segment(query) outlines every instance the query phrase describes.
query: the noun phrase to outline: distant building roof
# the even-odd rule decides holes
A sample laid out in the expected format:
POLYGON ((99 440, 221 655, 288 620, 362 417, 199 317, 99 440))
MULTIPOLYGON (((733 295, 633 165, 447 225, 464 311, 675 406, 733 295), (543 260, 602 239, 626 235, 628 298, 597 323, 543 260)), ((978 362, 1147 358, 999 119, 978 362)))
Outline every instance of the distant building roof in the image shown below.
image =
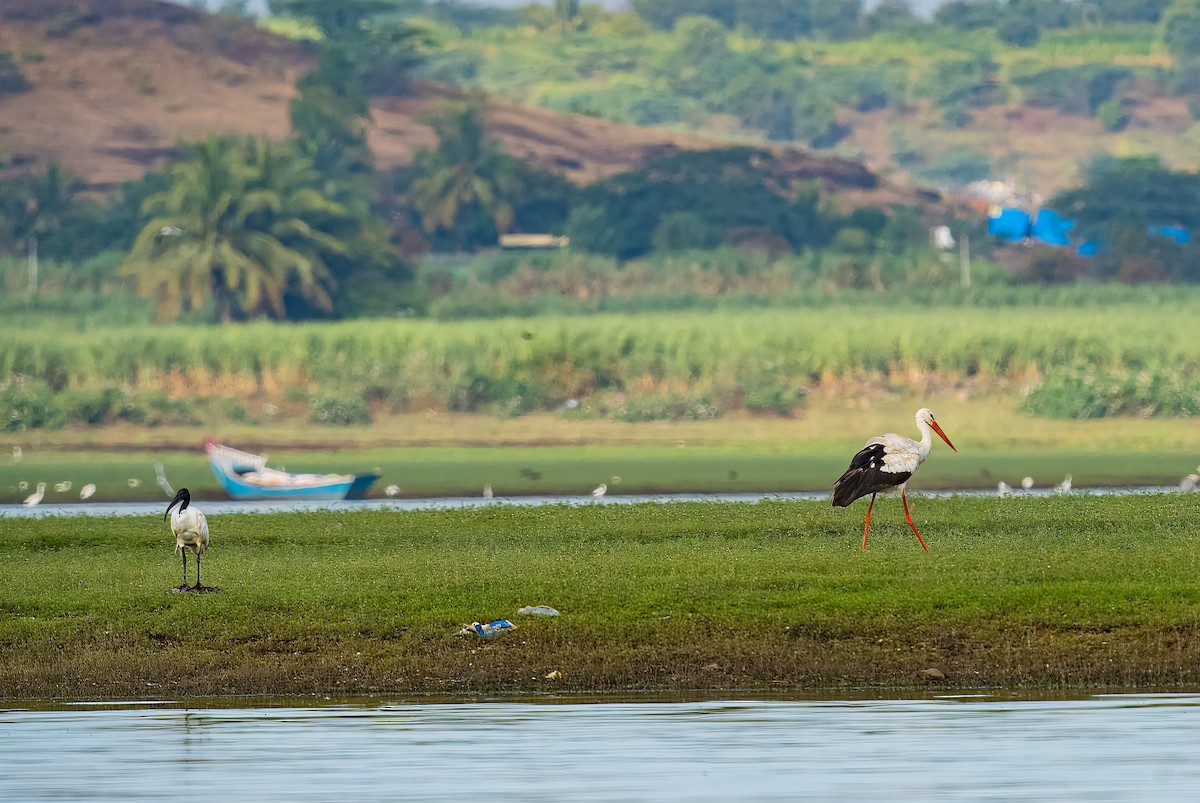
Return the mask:
POLYGON ((501 248, 515 249, 528 248, 565 248, 569 243, 568 237, 559 235, 541 234, 513 233, 500 235, 499 242, 501 248))

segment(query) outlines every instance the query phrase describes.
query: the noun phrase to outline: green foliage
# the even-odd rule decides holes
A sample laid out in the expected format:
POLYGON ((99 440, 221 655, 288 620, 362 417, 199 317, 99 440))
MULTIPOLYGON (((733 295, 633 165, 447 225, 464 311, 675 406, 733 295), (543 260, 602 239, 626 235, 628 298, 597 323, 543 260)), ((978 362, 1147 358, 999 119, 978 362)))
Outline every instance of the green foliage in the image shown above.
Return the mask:
POLYGON ((1098 370, 1088 365, 1078 365, 1053 372, 1025 398, 1023 406, 1028 412, 1045 417, 1064 419, 1084 419, 1114 416, 1171 416, 1192 417, 1200 414, 1200 381, 1191 372, 1153 370, 1098 370))
POLYGON ((1106 131, 1113 132, 1123 130, 1129 122, 1129 116, 1123 107, 1121 103, 1111 100, 1100 103, 1096 110, 1096 115, 1106 131))
POLYGON ((226 322, 236 317, 287 317, 289 293, 322 309, 330 309, 332 278, 325 260, 348 249, 339 233, 351 216, 347 209, 325 198, 321 191, 323 179, 309 160, 292 149, 251 138, 244 141, 215 137, 190 147, 189 159, 170 166, 170 187, 145 199, 145 210, 152 216, 142 230, 122 271, 137 277, 139 293, 155 296, 159 320, 173 320, 186 309, 201 309, 212 299, 218 320, 226 322))
POLYGON ((0 51, 0 94, 24 92, 29 89, 30 84, 14 60, 11 51, 0 51))
POLYGON ((1058 67, 1040 70, 1026 75, 1015 75, 1011 80, 1024 91, 1026 103, 1039 106, 1056 107, 1068 113, 1090 116, 1096 113, 1100 105, 1111 100, 1119 84, 1132 78, 1132 72, 1127 68, 1103 64, 1092 64, 1076 67, 1058 67))
MULTIPOLYGON (((1022 381, 1033 367, 1046 376, 1084 364, 1096 372, 1191 376, 1196 364, 1190 339, 1179 334, 1190 330, 1197 292, 1161 286, 1136 291, 1098 286, 937 290, 931 281, 907 291, 833 293, 821 278, 853 258, 830 258, 817 265, 805 305, 788 307, 647 315, 548 316, 458 322, 393 320, 279 326, 263 323, 234 327, 124 326, 90 329, 85 337, 53 327, 7 329, 0 339, 0 367, 18 427, 47 426, 114 415, 129 420, 185 420, 214 414, 213 401, 263 388, 294 388, 319 421, 350 423, 369 417, 366 397, 388 409, 485 411, 508 415, 556 408, 569 399, 588 400, 592 408, 651 418, 672 413, 689 416, 742 409, 785 411, 801 403, 803 390, 826 380, 938 375, 944 381, 972 377, 983 383, 1022 381), (123 388, 121 406, 106 388, 123 388), (852 339, 847 333, 847 320, 855 321, 852 339)), ((695 256, 682 254, 661 263, 684 285, 716 280, 691 268, 695 256)), ((852 257, 866 266, 862 285, 894 281, 869 255, 852 257)), ((723 282, 737 283, 751 262, 727 264, 723 282)), ((916 259, 905 268, 917 275, 942 262, 916 259)), ((511 271, 511 280, 531 281, 525 266, 511 271)), ((953 286, 958 266, 948 265, 942 282, 953 286)), ((583 274, 571 294, 593 281, 583 274)))
POLYGON ((55 402, 51 389, 43 382, 32 381, 23 375, 10 375, 0 385, 0 424, 6 432, 19 432, 34 429, 61 427, 65 421, 65 415, 59 405, 55 402))
POLYGON ((902 107, 909 83, 909 72, 906 66, 895 64, 873 64, 863 63, 848 65, 820 65, 813 69, 813 84, 821 88, 827 98, 836 99, 842 105, 864 112, 887 108, 898 109, 902 107))
POLYGON ((1016 47, 1026 48, 1031 47, 1037 43, 1040 37, 1040 31, 1035 21, 1021 17, 1010 17, 1002 22, 997 26, 996 33, 998 39, 1006 44, 1016 47))
POLYGON ((991 173, 991 166, 987 155, 966 146, 951 147, 929 161, 911 165, 909 169, 916 180, 937 186, 956 185, 962 186, 974 181, 986 179, 991 173))
POLYGON ((1115 23, 1138 23, 1157 24, 1162 17, 1163 13, 1171 4, 1174 0, 1107 0, 1107 2, 1094 4, 1091 9, 1100 21, 1115 23))
POLYGON ((361 396, 349 395, 322 395, 311 398, 309 405, 308 421, 315 424, 344 426, 367 424, 371 422, 370 410, 361 396))
POLYGON ((962 106, 975 108, 988 106, 1001 101, 1001 89, 992 78, 998 66, 989 53, 980 52, 946 58, 936 61, 924 80, 923 85, 937 107, 944 109, 954 109, 962 106))
POLYGON ((1164 16, 1163 25, 1163 42, 1174 60, 1186 62, 1200 57, 1200 9, 1193 3, 1177 3, 1172 5, 1164 16))
POLYGON ((1077 221, 1080 236, 1103 239, 1106 248, 1097 260, 1097 271, 1102 278, 1118 278, 1129 282, 1166 280, 1200 281, 1195 244, 1179 245, 1165 238, 1151 235, 1147 230, 1150 226, 1181 225, 1195 232, 1200 231, 1200 175, 1170 170, 1156 158, 1132 157, 1120 159, 1099 159, 1086 168, 1084 185, 1061 193, 1051 199, 1048 206, 1077 221))
POLYGON ((418 150, 409 173, 408 190, 412 205, 419 214, 424 231, 432 236, 439 251, 494 245, 499 235, 508 231, 514 219, 514 202, 520 189, 517 164, 486 135, 484 125, 485 110, 479 101, 451 109, 432 123, 439 139, 436 150, 418 150))
POLYGON ((706 243, 723 241, 739 228, 754 227, 784 238, 796 250, 822 246, 830 239, 831 220, 821 209, 819 193, 815 188, 773 189, 775 157, 768 152, 749 147, 676 154, 650 163, 646 167, 594 184, 584 190, 581 204, 574 211, 566 229, 573 245, 585 250, 630 259, 653 249, 655 232, 669 215, 688 213, 690 235, 706 243))
POLYGON ((4 429, 10 432, 22 432, 34 430, 56 430, 68 425, 97 426, 122 421, 148 427, 167 425, 193 425, 198 423, 190 400, 172 398, 163 391, 151 391, 131 394, 113 387, 81 388, 63 391, 56 383, 14 375, 0 385, 0 420, 4 429))

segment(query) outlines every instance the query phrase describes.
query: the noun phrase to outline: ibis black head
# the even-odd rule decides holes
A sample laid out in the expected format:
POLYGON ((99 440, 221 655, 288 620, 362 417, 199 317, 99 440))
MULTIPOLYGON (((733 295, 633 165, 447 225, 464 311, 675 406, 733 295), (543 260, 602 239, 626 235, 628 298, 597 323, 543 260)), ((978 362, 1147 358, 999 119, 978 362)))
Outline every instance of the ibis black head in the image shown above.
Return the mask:
POLYGON ((174 498, 168 507, 164 514, 164 520, 165 522, 172 509, 177 503, 181 503, 179 509, 181 511, 187 508, 190 502, 190 494, 187 488, 181 488, 176 494, 174 498))

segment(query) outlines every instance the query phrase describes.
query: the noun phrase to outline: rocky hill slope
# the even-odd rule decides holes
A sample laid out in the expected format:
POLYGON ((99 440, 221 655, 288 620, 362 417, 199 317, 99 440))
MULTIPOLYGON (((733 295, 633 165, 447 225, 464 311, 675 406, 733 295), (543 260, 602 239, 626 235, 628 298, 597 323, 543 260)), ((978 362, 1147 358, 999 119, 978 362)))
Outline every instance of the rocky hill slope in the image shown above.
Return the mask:
MULTIPOLYGON (((257 29, 244 20, 212 16, 196 9, 151 0, 0 0, 0 47, 28 82, 28 89, 0 94, 0 152, 9 171, 38 170, 53 162, 84 179, 92 190, 102 191, 161 166, 182 141, 199 139, 214 133, 244 133, 282 139, 289 134, 288 110, 296 79, 311 68, 315 57, 308 46, 257 29)), ((626 170, 656 153, 716 147, 721 143, 706 138, 523 107, 501 99, 493 99, 488 118, 491 131, 514 157, 538 167, 553 169, 581 183, 626 170)), ((370 145, 382 169, 406 164, 416 150, 435 144, 427 119, 456 94, 450 87, 419 83, 407 97, 382 99, 373 105, 370 145)), ((790 180, 816 180, 843 205, 931 202, 933 196, 884 180, 857 161, 815 156, 802 150, 779 148, 790 180)))

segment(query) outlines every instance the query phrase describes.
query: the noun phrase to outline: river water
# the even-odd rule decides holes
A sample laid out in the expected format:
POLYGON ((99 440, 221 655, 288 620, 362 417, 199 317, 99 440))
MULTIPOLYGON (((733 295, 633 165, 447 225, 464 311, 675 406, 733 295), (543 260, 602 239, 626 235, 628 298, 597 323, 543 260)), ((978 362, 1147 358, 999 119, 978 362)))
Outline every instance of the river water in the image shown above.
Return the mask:
POLYGON ((737 699, 674 701, 622 699, 546 698, 489 701, 290 703, 186 706, 175 702, 104 703, 0 708, 0 800, 513 801, 944 800, 1195 800, 1200 792, 1200 694, 1101 694, 1077 699, 1038 699, 998 692, 906 699, 737 699))
MULTIPOLYGON (((202 504, 206 515, 237 513, 267 513, 323 510, 346 511, 371 509, 378 510, 411 510, 468 508, 498 505, 532 506, 558 504, 576 505, 693 502, 757 502, 767 500, 828 501, 829 492, 817 492, 698 494, 666 494, 586 496, 527 496, 487 499, 481 497, 454 497, 325 501, 292 500, 234 501, 205 500, 202 504)), ((0 504, 0 518, 39 518, 49 516, 136 516, 162 514, 170 500, 166 498, 160 502, 129 502, 46 504, 27 506, 19 504, 0 504)), ((1179 492, 1179 488, 1166 486, 1124 486, 1074 489, 1074 494, 1117 495, 1179 492)), ((909 497, 932 496, 996 496, 995 490, 964 489, 910 493, 909 497)), ((1057 494, 1052 488, 1019 491, 1020 495, 1045 497, 1057 494)))

